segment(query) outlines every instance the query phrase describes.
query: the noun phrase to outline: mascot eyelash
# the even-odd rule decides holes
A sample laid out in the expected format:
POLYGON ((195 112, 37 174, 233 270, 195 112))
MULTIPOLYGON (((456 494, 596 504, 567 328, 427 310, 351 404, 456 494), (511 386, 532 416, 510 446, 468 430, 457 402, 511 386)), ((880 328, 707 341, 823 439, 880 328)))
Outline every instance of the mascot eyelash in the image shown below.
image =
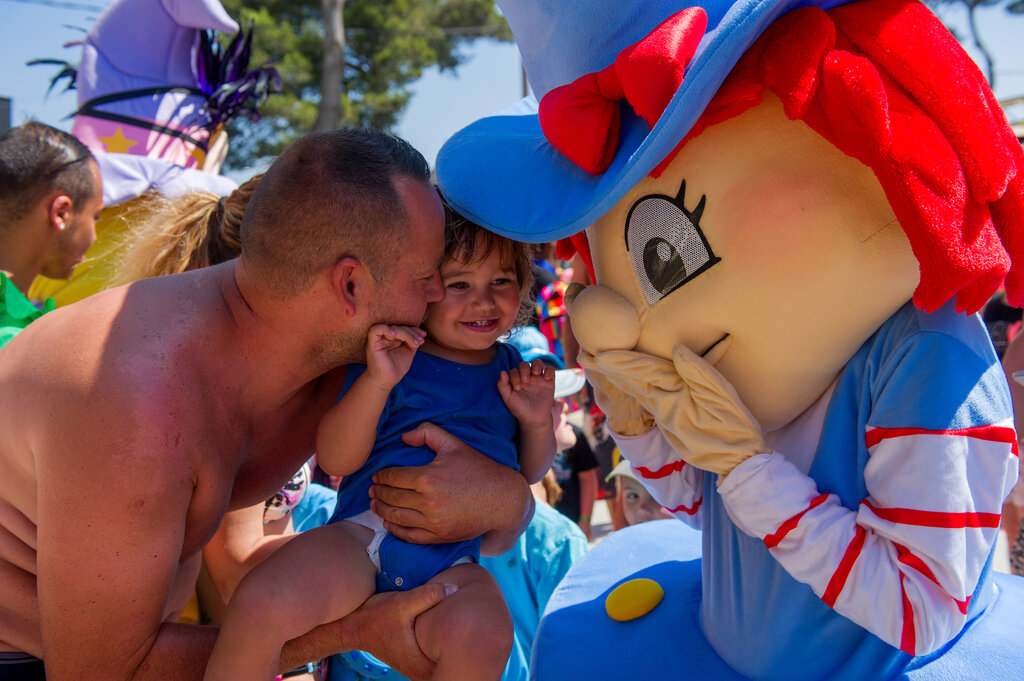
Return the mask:
POLYGON ((706 202, 706 196, 702 195, 694 211, 687 210, 684 201, 686 184, 684 179, 675 198, 659 194, 648 195, 637 200, 629 210, 625 225, 625 241, 647 303, 652 306, 671 293, 720 261, 714 254, 699 224, 706 202))

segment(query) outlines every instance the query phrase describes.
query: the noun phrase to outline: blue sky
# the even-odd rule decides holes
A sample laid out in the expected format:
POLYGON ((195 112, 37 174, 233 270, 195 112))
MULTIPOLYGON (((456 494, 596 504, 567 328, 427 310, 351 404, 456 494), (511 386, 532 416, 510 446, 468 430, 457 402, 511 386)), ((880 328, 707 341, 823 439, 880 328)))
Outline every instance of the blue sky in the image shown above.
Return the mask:
MULTIPOLYGON (((109 0, 0 0, 0 64, 0 96, 12 98, 12 122, 16 125, 33 118, 67 130, 71 123, 63 118, 75 108, 74 94, 55 91, 47 96, 46 91, 50 77, 56 72, 52 66, 25 66, 26 61, 37 58, 60 58, 77 63, 79 53, 74 49, 63 49, 62 44, 81 38, 82 33, 73 27, 89 27, 100 12, 89 8, 105 6, 109 0)), ((396 131, 417 147, 432 162, 444 141, 461 127, 518 99, 522 89, 519 55, 514 45, 481 40, 465 51, 469 58, 454 74, 439 74, 436 69, 429 70, 414 86, 414 96, 396 131)), ((980 23, 982 35, 995 54, 997 67, 995 93, 1000 100, 1024 95, 1024 16, 1011 16, 1000 10, 981 10, 980 23)), ((940 17, 956 26, 966 26, 966 14, 959 6, 940 10, 940 17)))

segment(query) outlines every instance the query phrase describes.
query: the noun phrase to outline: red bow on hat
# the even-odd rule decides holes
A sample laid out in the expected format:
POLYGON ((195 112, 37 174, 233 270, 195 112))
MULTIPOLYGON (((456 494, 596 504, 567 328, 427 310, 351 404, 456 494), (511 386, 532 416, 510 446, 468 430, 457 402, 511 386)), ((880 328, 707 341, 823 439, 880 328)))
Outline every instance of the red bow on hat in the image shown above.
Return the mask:
POLYGON ((677 91, 683 79, 685 70, 706 30, 707 16, 703 9, 694 7, 683 10, 665 20, 643 39, 622 50, 611 65, 597 72, 585 74, 569 84, 553 89, 542 98, 539 107, 539 121, 544 135, 555 148, 587 172, 596 175, 603 173, 609 166, 617 151, 620 129, 620 101, 625 98, 640 117, 653 127, 677 91))

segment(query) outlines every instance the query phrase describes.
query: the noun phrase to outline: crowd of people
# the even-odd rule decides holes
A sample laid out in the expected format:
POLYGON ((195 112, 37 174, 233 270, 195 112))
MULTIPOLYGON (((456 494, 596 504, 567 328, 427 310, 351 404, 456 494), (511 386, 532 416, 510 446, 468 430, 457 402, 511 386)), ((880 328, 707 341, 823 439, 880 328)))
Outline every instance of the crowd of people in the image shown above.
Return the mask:
MULTIPOLYGON (((307 135, 286 150, 269 169, 226 195, 190 193, 175 199, 146 196, 145 220, 133 226, 107 290, 62 308, 27 297, 35 277, 68 278, 93 242, 102 204, 102 179, 94 156, 74 136, 38 123, 27 123, 0 137, 0 472, 0 678, 150 678, 359 678, 360 665, 387 665, 410 678, 526 679, 533 637, 548 597, 593 536, 594 505, 607 502, 615 529, 672 516, 652 499, 604 432, 601 412, 579 369, 565 298, 570 283, 589 283, 582 263, 558 260, 551 244, 528 246, 488 232, 445 205, 419 152, 394 135, 362 128, 307 135)), ((1024 575, 1024 501, 1020 484, 1003 509, 1014 571, 1024 575)), ((1019 415, 1024 413, 1024 339, 1007 339, 1003 361, 1019 415)))

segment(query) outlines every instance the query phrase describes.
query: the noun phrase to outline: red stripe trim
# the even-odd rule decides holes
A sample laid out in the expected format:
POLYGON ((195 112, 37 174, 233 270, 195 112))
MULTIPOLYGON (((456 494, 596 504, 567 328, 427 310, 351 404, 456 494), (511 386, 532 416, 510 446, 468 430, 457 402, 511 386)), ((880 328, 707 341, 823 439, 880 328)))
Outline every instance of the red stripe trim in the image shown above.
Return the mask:
POLYGON ((679 471, 686 465, 686 461, 680 460, 665 465, 655 471, 651 471, 648 467, 637 467, 636 470, 643 478, 650 479, 660 479, 679 471))
POLYGON ((699 509, 702 503, 702 497, 697 500, 693 506, 689 507, 685 505, 680 505, 674 508, 665 507, 669 512, 674 513, 682 511, 691 516, 695 515, 699 509))
POLYGON ((893 542, 898 554, 898 560, 902 563, 916 570, 926 577, 942 589, 957 605, 961 613, 966 615, 971 598, 970 595, 964 600, 955 599, 939 582, 930 568, 926 565, 922 559, 914 554, 906 547, 895 542, 893 542))
POLYGON ((929 567, 924 563, 922 559, 914 554, 903 545, 893 542, 893 544, 897 551, 899 561, 913 568, 938 585, 939 583, 937 579, 929 567))
POLYGON ((830 607, 833 607, 843 589, 851 571, 862 550, 866 535, 865 530, 858 525, 853 539, 850 543, 839 565, 833 575, 821 599, 830 607))
POLYGON ((865 499, 860 503, 869 508, 876 516, 887 521, 906 525, 950 529, 979 528, 998 528, 1000 524, 1000 513, 963 512, 950 512, 928 511, 916 509, 894 508, 878 508, 865 499))
POLYGON ((796 528, 803 515, 812 509, 824 502, 827 498, 828 494, 821 494, 813 499, 805 509, 782 523, 776 532, 766 536, 764 540, 765 545, 770 549, 775 548, 785 537, 789 532, 796 528))
POLYGON ((916 643, 916 636, 914 622, 914 610, 905 589, 904 582, 904 575, 900 574, 900 580, 902 593, 903 615, 903 624, 901 636, 900 649, 905 652, 911 655, 915 655, 916 643))
POLYGON ((918 435, 935 435, 957 437, 969 437, 987 441, 1010 444, 1012 452, 1019 457, 1016 433, 1013 428, 993 425, 987 425, 972 428, 943 430, 932 430, 921 428, 873 428, 865 432, 865 439, 868 450, 883 441, 881 440, 918 435))

